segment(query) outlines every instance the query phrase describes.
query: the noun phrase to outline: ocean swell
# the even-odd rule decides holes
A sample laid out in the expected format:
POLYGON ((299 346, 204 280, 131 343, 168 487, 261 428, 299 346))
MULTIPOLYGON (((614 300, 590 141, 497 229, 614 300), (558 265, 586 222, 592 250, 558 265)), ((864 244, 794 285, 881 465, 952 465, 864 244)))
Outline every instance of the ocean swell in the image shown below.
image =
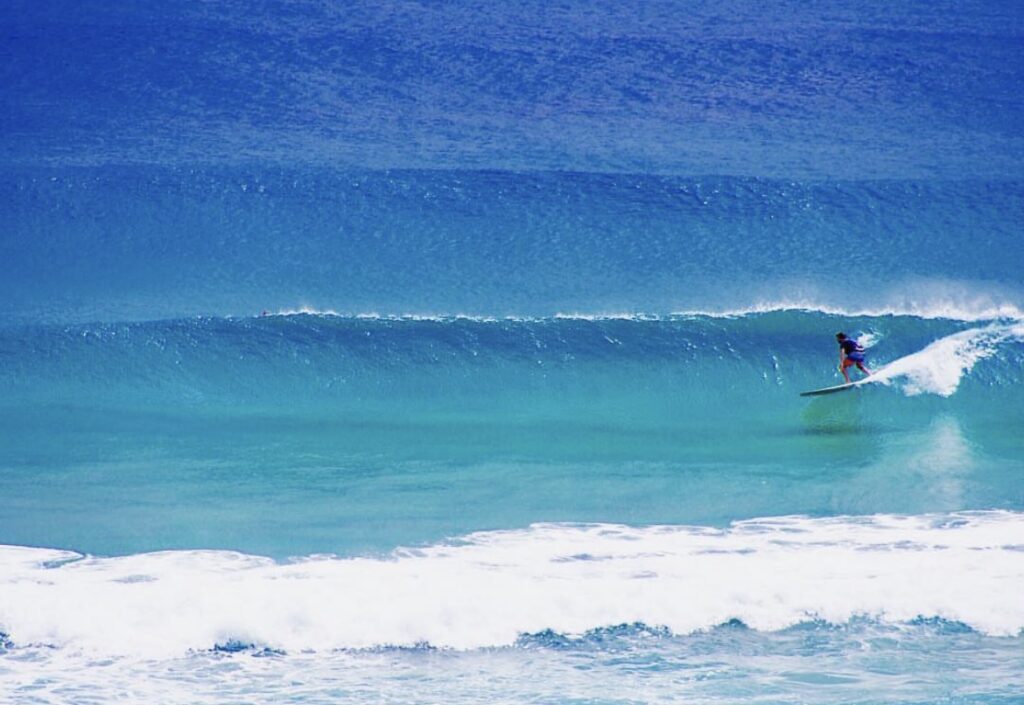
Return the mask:
POLYGON ((713 408, 751 390, 789 404, 798 392, 837 380, 834 331, 845 330, 869 343, 869 362, 879 381, 908 393, 951 396, 967 377, 979 379, 978 389, 1019 384, 1024 327, 1013 319, 979 322, 899 316, 851 316, 809 311, 783 310, 730 316, 688 315, 664 316, 625 315, 516 318, 349 316, 295 313, 236 319, 189 319, 140 323, 0 328, 0 385, 9 402, 66 403, 122 408, 137 405, 190 408, 235 406, 256 411, 271 404, 274 408, 369 411, 390 406, 460 409, 475 402, 484 388, 511 405, 553 406, 567 413, 587 413, 575 403, 598 407, 620 403, 623 394, 648 398, 651 406, 664 402, 667 388, 674 399, 691 401, 678 410, 684 416, 698 399, 713 408))

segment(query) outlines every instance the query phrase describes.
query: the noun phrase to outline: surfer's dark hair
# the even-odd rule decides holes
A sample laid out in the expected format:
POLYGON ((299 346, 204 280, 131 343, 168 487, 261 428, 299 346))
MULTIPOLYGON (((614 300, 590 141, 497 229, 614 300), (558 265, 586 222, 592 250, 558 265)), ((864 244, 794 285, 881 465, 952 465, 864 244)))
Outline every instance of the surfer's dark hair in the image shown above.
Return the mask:
POLYGON ((836 334, 836 338, 840 339, 844 339, 847 337, 844 332, 839 332, 837 333, 836 334))

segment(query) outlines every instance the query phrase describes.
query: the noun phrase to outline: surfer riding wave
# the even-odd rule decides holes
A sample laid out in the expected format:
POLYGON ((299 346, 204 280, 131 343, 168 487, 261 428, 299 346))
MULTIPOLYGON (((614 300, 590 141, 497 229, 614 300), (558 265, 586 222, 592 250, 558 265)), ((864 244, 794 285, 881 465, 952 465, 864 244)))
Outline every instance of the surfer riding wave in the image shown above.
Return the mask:
POLYGON ((859 344, 857 340, 847 337, 844 332, 838 332, 836 337, 840 350, 840 363, 839 368, 845 379, 846 383, 852 383, 846 368, 856 365, 866 376, 871 375, 871 371, 865 366, 865 349, 859 344))

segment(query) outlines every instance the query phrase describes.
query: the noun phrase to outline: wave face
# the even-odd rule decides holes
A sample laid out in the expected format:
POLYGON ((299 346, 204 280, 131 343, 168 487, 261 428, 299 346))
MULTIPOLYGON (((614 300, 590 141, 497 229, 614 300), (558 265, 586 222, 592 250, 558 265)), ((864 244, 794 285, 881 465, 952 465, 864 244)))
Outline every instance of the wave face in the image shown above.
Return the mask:
POLYGON ((474 411, 482 421, 492 413, 499 419, 520 396, 529 407, 584 418, 616 417, 628 395, 638 396, 636 407, 657 406, 656 396, 678 405, 677 418, 689 422, 700 416, 738 415, 738 420, 758 418, 760 407, 737 410, 732 392, 772 399, 773 404, 837 376, 834 331, 843 327, 869 347, 876 382, 907 394, 953 395, 966 378, 973 394, 993 385, 1005 389, 1019 384, 1024 322, 1014 319, 973 322, 903 316, 842 316, 811 311, 788 310, 737 316, 679 315, 667 317, 559 317, 548 319, 501 319, 347 316, 289 312, 242 319, 205 318, 141 323, 11 327, 0 331, 6 369, 0 381, 9 394, 40 403, 88 403, 112 408, 148 403, 198 410, 242 406, 249 412, 282 409, 397 413, 474 411), (485 396, 488 409, 467 407, 485 396), (509 404, 493 404, 504 394, 509 404))
POLYGON ((0 321, 116 321, 210 315, 248 315, 260 311, 308 307, 345 313, 505 316, 735 310, 784 306, 971 317, 1013 314, 1024 310, 1020 276, 1024 261, 1018 225, 1024 220, 1024 188, 1019 180, 854 181, 466 171, 343 171, 307 168, 139 166, 131 167, 15 168, 0 178, 0 215, 9 228, 0 242, 0 321))
POLYGON ((721 525, 743 517, 794 514, 920 513, 978 507, 1024 510, 1019 489, 1022 345, 1022 323, 1011 319, 973 322, 907 317, 843 317, 813 312, 781 311, 736 317, 501 320, 352 318, 307 314, 123 324, 12 327, 0 330, 0 429, 8 466, 0 515, 9 543, 66 547, 107 554, 214 544, 274 556, 380 551, 488 528, 518 528, 541 520, 721 525), (840 327, 868 343, 874 382, 837 396, 807 401, 798 392, 837 383, 834 332, 840 327), (58 524, 44 519, 55 502, 72 508, 58 524), (146 506, 145 533, 120 529, 139 521, 146 506))

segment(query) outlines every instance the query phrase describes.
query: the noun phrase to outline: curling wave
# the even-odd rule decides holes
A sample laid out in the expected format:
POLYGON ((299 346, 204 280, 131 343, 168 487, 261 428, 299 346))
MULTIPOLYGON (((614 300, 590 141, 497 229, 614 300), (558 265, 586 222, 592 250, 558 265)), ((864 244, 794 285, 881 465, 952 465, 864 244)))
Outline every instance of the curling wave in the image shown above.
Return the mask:
POLYGON ((573 395, 600 384, 604 392, 586 403, 614 404, 619 392, 663 398, 666 387, 680 401, 683 415, 696 399, 713 406, 730 405, 735 396, 755 390, 784 402, 798 392, 836 379, 833 333, 842 328, 871 344, 869 356, 878 380, 912 395, 924 393, 950 397, 967 378, 978 379, 977 389, 1017 386, 1024 352, 1024 324, 1014 318, 976 322, 906 316, 851 316, 795 309, 733 316, 686 315, 518 318, 346 316, 294 312, 240 319, 207 318, 120 324, 23 326, 0 329, 0 385, 10 404, 20 401, 78 403, 120 406, 147 403, 194 406, 234 404, 257 408, 270 402, 278 408, 369 406, 370 402, 415 405, 433 390, 432 404, 462 406, 485 390, 497 395, 565 406, 573 395))

